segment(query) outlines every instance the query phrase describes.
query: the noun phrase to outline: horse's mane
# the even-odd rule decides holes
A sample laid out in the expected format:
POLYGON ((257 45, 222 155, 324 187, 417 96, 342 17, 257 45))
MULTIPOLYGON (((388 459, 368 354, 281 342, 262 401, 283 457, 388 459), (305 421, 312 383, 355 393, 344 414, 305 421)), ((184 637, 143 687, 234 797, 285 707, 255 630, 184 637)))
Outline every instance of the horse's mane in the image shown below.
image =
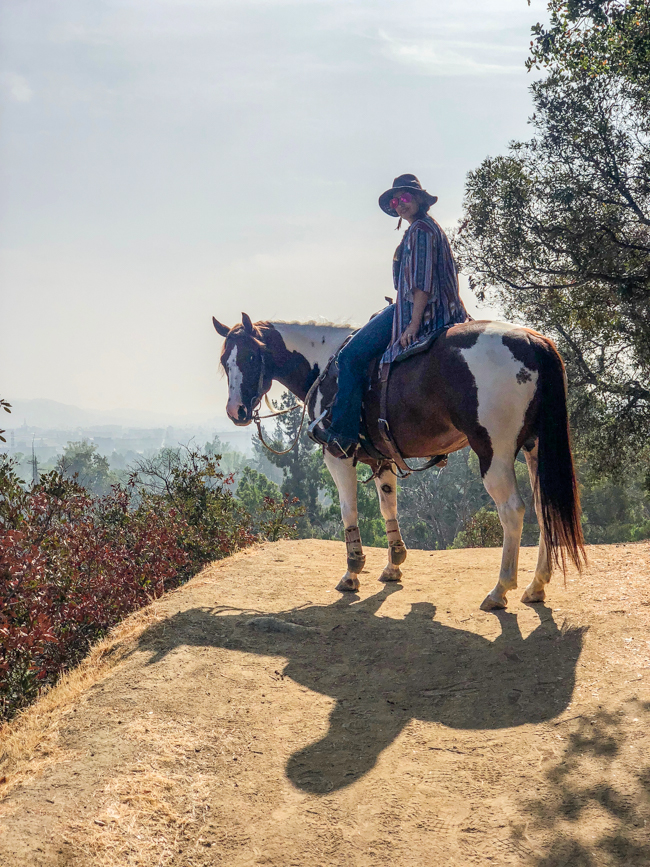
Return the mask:
POLYGON ((292 320, 291 321, 285 320, 276 319, 272 320, 268 320, 269 324, 276 325, 286 325, 305 326, 324 327, 337 329, 354 330, 354 326, 348 323, 337 323, 325 320, 310 320, 306 321, 292 320))

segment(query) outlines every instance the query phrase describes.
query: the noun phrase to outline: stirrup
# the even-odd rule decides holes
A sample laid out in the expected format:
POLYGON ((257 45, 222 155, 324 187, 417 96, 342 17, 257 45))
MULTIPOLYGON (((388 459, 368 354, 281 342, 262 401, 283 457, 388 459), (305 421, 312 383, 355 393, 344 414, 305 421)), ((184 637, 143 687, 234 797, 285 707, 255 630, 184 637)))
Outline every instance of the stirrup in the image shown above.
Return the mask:
POLYGON ((358 443, 343 436, 322 427, 321 423, 328 411, 323 411, 320 416, 311 423, 308 428, 308 436, 316 443, 322 446, 334 457, 341 459, 352 458, 358 447, 358 443))

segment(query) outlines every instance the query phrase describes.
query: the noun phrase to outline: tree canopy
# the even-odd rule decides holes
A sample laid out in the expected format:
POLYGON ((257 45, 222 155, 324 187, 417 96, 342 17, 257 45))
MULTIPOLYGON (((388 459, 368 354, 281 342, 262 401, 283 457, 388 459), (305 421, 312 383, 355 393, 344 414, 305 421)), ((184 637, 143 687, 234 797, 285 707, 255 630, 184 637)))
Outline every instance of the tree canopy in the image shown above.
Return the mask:
POLYGON ((647 0, 551 0, 548 4, 550 19, 548 28, 539 23, 532 28, 533 38, 527 68, 546 68, 558 71, 585 73, 591 76, 599 76, 615 74, 623 76, 640 89, 644 88, 648 97, 648 77, 650 73, 650 43, 648 37, 650 26, 650 6, 647 0))
POLYGON ((298 524, 300 531, 304 533, 313 525, 319 523, 322 516, 318 498, 321 479, 320 471, 322 460, 320 451, 308 436, 305 424, 298 437, 301 421, 301 413, 291 392, 284 391, 277 409, 284 410, 295 407, 295 411, 280 415, 276 419, 274 432, 272 436, 267 435, 269 444, 280 453, 296 440, 295 447, 283 454, 275 454, 267 450, 257 437, 253 437, 253 447, 258 458, 264 458, 282 470, 283 480, 280 487, 281 493, 292 499, 297 498, 305 509, 305 515, 300 518, 298 524))
POLYGON ((650 420, 650 80, 650 7, 647 0, 551 0, 549 28, 536 25, 528 66, 546 69, 546 76, 531 85, 534 112, 530 120, 534 133, 529 142, 511 142, 508 154, 488 158, 468 176, 462 222, 455 236, 456 254, 478 298, 496 301, 508 317, 539 329, 555 339, 567 363, 572 417, 579 447, 595 469, 605 473, 640 451, 650 464, 647 436, 650 420))
POLYGON ((95 444, 85 440, 77 442, 68 442, 62 455, 57 462, 56 469, 63 476, 69 479, 76 479, 78 484, 95 494, 100 495, 108 493, 112 485, 116 484, 118 480, 116 474, 112 472, 107 458, 99 453, 95 444))

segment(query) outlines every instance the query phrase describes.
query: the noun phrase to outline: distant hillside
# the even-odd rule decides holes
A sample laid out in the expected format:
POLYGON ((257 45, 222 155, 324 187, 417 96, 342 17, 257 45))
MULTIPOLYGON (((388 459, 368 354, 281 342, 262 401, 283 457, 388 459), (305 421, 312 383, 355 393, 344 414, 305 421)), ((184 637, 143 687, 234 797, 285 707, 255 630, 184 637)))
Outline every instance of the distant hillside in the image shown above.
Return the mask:
POLYGON ((133 451, 141 453, 167 445, 172 446, 193 442, 200 445, 213 439, 216 434, 221 442, 230 446, 245 454, 252 453, 251 435, 253 428, 237 428, 227 417, 219 416, 177 415, 125 409, 93 410, 46 399, 11 399, 12 414, 3 414, 2 425, 7 431, 7 444, 2 450, 10 454, 27 453, 33 449, 40 462, 53 461, 69 441, 91 440, 101 453, 108 455, 115 451, 122 453, 133 451))
POLYGON ((232 424, 227 417, 220 415, 209 416, 164 414, 142 410, 123 409, 97 410, 82 408, 47 399, 18 399, 11 399, 12 409, 11 415, 3 415, 3 427, 9 430, 24 426, 51 429, 74 429, 78 427, 84 428, 97 425, 114 425, 145 428, 174 426, 179 427, 198 426, 224 430, 229 428, 232 424))

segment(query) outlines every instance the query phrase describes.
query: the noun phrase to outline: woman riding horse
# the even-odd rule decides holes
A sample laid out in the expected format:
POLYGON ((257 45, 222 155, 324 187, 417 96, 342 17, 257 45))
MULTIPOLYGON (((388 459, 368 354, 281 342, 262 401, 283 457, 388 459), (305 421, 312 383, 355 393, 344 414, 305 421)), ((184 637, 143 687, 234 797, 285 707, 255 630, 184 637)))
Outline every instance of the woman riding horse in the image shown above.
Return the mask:
POLYGON ((395 179, 392 187, 380 196, 379 205, 384 212, 399 219, 397 229, 404 219, 410 224, 395 253, 393 264, 393 276, 397 299, 378 314, 352 336, 338 355, 338 389, 331 413, 331 422, 328 427, 321 421, 310 427, 310 436, 337 458, 347 458, 353 456, 358 443, 363 391, 368 367, 371 360, 382 354, 382 363, 392 363, 408 349, 413 351, 431 335, 442 328, 467 321, 468 316, 459 294, 457 273, 447 236, 427 211, 438 199, 422 188, 418 179, 413 174, 404 174, 395 179))

